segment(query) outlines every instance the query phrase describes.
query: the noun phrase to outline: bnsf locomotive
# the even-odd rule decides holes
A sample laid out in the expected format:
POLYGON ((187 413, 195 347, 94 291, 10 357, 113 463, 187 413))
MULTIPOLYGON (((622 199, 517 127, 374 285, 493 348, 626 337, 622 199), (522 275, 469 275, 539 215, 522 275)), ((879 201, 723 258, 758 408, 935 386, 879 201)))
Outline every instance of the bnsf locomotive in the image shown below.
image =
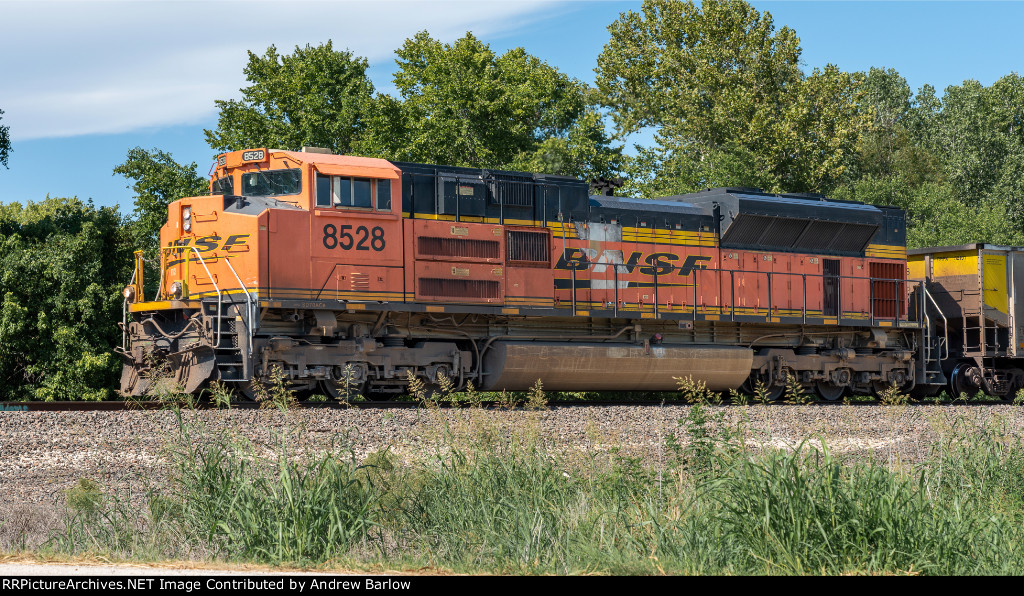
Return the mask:
MULTIPOLYGON (((753 189, 725 188, 652 200, 590 195, 588 184, 570 177, 417 164, 335 155, 308 148, 301 152, 260 149, 220 154, 211 179, 211 195, 174 201, 162 232, 157 295, 145 298, 142 255, 137 253, 135 276, 125 292, 123 395, 143 395, 167 380, 192 393, 213 379, 232 384, 245 396, 277 370, 300 396, 320 392, 339 398, 354 385, 368 399, 388 399, 405 391, 411 376, 433 385, 446 376, 458 388, 471 382, 481 390, 526 390, 540 378, 549 390, 673 390, 678 377, 693 377, 715 390, 766 388, 771 399, 780 396, 791 376, 826 400, 881 391, 893 384, 918 394, 935 393, 952 381, 960 389, 1006 394, 1022 384, 1009 356, 983 352, 987 337, 1014 348, 1013 334, 987 328, 983 306, 977 305, 979 327, 955 343, 954 300, 944 293, 946 316, 928 287, 943 287, 924 267, 945 257, 923 253, 915 278, 908 278, 905 217, 901 210, 798 194, 767 194, 753 189)), ((1003 329, 1013 327, 1006 312, 1003 329)))

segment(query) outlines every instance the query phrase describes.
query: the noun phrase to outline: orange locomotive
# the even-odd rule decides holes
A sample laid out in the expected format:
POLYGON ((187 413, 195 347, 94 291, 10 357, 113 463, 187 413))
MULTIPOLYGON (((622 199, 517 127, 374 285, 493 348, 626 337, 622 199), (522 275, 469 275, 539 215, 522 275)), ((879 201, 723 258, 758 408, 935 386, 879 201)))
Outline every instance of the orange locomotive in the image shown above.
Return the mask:
POLYGON ((876 391, 895 383, 907 390, 945 382, 938 364, 916 354, 930 341, 920 294, 906 278, 904 214, 900 210, 802 195, 769 195, 753 189, 720 189, 650 201, 589 194, 588 184, 570 177, 403 163, 322 153, 256 149, 219 155, 209 195, 173 201, 162 233, 159 291, 153 300, 144 299, 141 254, 132 284, 125 289, 124 395, 144 395, 165 369, 185 391, 195 392, 212 379, 232 383, 247 396, 276 369, 301 396, 321 391, 338 398, 354 387, 370 399, 387 399, 404 391, 411 375, 436 385, 444 375, 460 388, 469 382, 484 390, 524 390, 539 378, 551 390, 672 390, 678 377, 690 376, 716 390, 753 391, 758 384, 777 398, 791 376, 826 399, 876 391))

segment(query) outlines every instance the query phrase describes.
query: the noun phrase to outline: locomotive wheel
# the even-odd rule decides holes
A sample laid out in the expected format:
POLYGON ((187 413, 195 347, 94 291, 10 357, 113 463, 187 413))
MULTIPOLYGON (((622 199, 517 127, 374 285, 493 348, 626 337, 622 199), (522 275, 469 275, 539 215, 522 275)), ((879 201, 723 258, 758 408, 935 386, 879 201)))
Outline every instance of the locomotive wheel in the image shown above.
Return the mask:
POLYGON ((880 381, 873 381, 871 384, 871 389, 870 394, 876 399, 881 399, 885 391, 889 391, 891 384, 880 381))
MULTIPOLYGON (((758 385, 758 381, 764 381, 753 373, 739 388, 740 392, 754 400, 758 400, 757 391, 758 385)), ((786 387, 781 385, 765 385, 766 392, 765 399, 768 403, 776 401, 782 397, 786 391, 786 387)))
POLYGON ((346 388, 344 381, 325 380, 320 383, 320 388, 325 395, 333 401, 348 402, 353 398, 361 394, 365 397, 365 393, 360 391, 361 387, 359 384, 351 385, 346 388))
POLYGON ((367 401, 376 402, 382 402, 391 401, 396 394, 377 390, 372 390, 368 389, 362 394, 367 401))
POLYGON ((818 381, 815 385, 815 391, 818 396, 827 401, 837 401, 843 397, 846 387, 834 384, 834 383, 823 381, 818 381))
POLYGON ((941 386, 917 385, 910 391, 909 395, 912 400, 919 400, 934 396, 941 392, 941 386))
MULTIPOLYGON (((767 392, 765 396, 766 401, 771 402, 777 401, 786 393, 786 387, 779 385, 770 385, 765 388, 767 392)), ((757 397, 755 389, 755 398, 757 397)))
POLYGON ((771 402, 777 401, 785 394, 786 390, 786 386, 773 385, 768 387, 767 400, 771 402))
POLYGON ((259 382, 254 380, 249 381, 233 382, 227 383, 232 390, 235 396, 239 397, 239 401, 253 403, 257 401, 258 394, 254 383, 259 382))
POLYGON ((958 399, 961 394, 965 394, 970 398, 976 396, 980 387, 980 374, 976 367, 963 361, 955 366, 950 376, 949 383, 949 389, 952 399, 958 399))
POLYGON ((302 402, 307 400, 318 393, 319 384, 315 382, 311 382, 306 385, 298 387, 290 388, 293 392, 296 400, 302 402))
MULTIPOLYGON (((253 379, 249 381, 239 381, 229 383, 235 396, 242 402, 253 403, 259 401, 260 393, 258 389, 264 383, 258 379, 253 379)), ((316 394, 318 387, 314 382, 305 386, 293 387, 287 387, 293 394, 296 400, 301 402, 306 400, 316 394)))

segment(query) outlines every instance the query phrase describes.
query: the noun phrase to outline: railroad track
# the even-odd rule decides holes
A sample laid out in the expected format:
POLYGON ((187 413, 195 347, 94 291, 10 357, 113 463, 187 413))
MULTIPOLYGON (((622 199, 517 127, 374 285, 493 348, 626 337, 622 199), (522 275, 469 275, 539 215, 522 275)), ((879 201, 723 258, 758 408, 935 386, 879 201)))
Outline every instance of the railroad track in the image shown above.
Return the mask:
MULTIPOLYGON (((118 401, 22 402, 0 402, 0 412, 85 411, 120 411, 173 409, 176 404, 155 401, 118 401)), ((427 406, 420 402, 402 401, 374 402, 363 401, 347 402, 330 401, 298 402, 297 408, 304 409, 414 409, 427 406)), ((655 407, 660 406, 685 406, 689 403, 679 400, 628 400, 592 401, 575 400, 571 401, 548 401, 547 408, 573 408, 627 406, 655 407)), ((910 406, 927 405, 985 406, 1004 405, 1008 402, 994 400, 988 401, 973 400, 966 402, 909 402, 910 406)), ((235 402, 230 405, 232 409, 264 409, 275 407, 253 402, 235 402)), ((471 404, 442 402, 428 406, 446 409, 469 408, 471 404)), ((868 407, 883 405, 875 401, 853 401, 845 405, 868 407)), ((490 409, 509 407, 507 403, 484 401, 480 406, 490 409)), ((823 407, 840 405, 844 402, 817 401, 806 405, 823 407)), ((218 409, 211 402, 199 402, 193 409, 218 409)), ((791 406, 798 405, 787 401, 777 401, 767 405, 791 406)), ((521 402, 512 407, 524 409, 525 405, 521 402)), ((187 407, 178 404, 183 410, 187 407)))
MULTIPOLYGON (((171 409, 175 407, 187 408, 186 406, 158 401, 105 401, 101 402, 0 402, 0 412, 9 411, 118 411, 171 409)), ((365 401, 345 402, 333 401, 297 402, 296 408, 305 409, 411 409, 426 407, 422 402, 402 401, 375 402, 365 401)), ((549 401, 547 407, 639 406, 687 405, 681 401, 575 401, 549 401)), ((252 402, 232 402, 231 409, 273 409, 275 406, 252 402)), ((470 403, 460 403, 440 402, 429 406, 447 409, 470 408, 470 403)), ((507 403, 484 401, 480 405, 485 408, 495 408, 508 407, 507 403)), ((193 409, 218 409, 215 405, 209 402, 199 402, 193 409)), ((526 406, 520 403, 512 406, 521 409, 526 406)))

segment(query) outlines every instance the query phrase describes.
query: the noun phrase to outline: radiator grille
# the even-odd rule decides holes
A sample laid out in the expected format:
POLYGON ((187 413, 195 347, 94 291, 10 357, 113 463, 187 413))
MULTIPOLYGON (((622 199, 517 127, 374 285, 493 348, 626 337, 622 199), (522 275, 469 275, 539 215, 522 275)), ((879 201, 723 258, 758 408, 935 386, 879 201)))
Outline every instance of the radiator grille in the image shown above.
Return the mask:
POLYGON ((843 223, 819 221, 814 224, 814 233, 806 235, 804 240, 807 250, 814 252, 825 250, 838 236, 842 231, 844 226, 843 223))
POLYGON ((419 293, 425 296, 440 298, 487 299, 501 299, 501 284, 496 281, 460 279, 426 278, 419 278, 419 293))
POLYGON ((418 237, 418 244, 419 253, 424 256, 448 257, 457 258, 473 258, 496 259, 500 258, 500 245, 499 241, 457 238, 423 237, 418 237))
POLYGON ((798 218, 774 217, 746 214, 739 214, 722 238, 722 247, 755 248, 769 250, 808 252, 830 252, 840 254, 856 255, 863 254, 868 244, 878 229, 876 225, 834 222, 798 218))
POLYGON ((516 231, 509 230, 507 238, 508 263, 512 266, 547 266, 550 262, 548 232, 516 231))
MULTIPOLYGON (((874 279, 872 283, 872 310, 875 318, 894 318, 905 315, 905 304, 903 298, 905 291, 905 283, 901 281, 887 281, 874 279)), ((869 266, 870 278, 881 278, 899 280, 905 279, 906 266, 901 263, 881 263, 871 262, 869 266)))

